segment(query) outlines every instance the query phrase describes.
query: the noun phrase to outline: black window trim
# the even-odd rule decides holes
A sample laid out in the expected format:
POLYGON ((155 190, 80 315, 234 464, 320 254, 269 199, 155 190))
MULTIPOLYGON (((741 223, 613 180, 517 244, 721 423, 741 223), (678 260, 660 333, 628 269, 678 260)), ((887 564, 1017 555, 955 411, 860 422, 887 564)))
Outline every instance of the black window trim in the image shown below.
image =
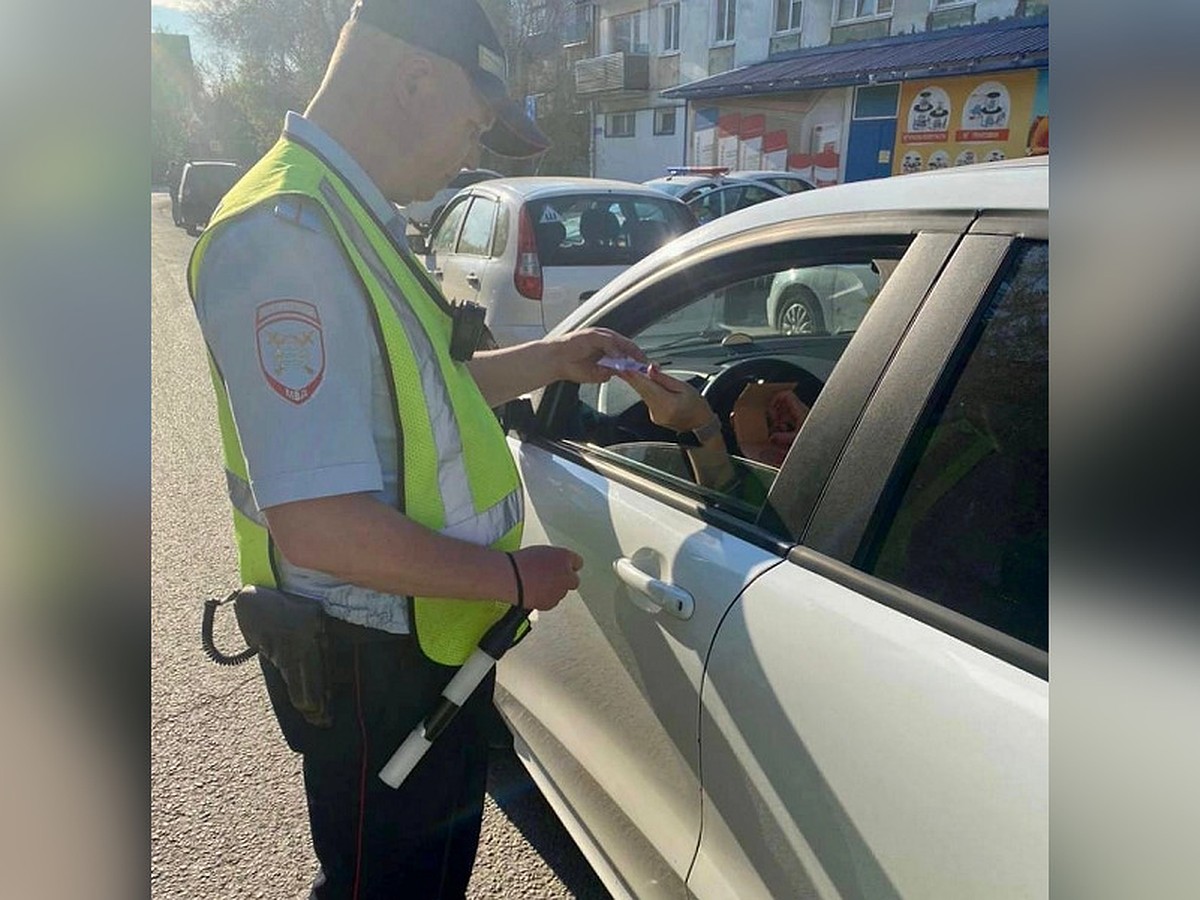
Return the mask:
POLYGON ((799 545, 792 548, 788 555, 789 561, 826 578, 835 583, 941 631, 1045 681, 1049 680, 1049 657, 1048 653, 936 602, 910 592, 808 547, 799 545))

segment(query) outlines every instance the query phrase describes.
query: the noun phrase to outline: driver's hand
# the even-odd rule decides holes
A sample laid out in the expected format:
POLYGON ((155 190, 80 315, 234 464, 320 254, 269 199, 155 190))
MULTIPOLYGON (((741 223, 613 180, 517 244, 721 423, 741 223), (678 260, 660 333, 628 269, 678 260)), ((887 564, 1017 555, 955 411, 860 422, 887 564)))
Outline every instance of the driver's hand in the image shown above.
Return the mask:
POLYGON ((646 376, 634 371, 618 373, 641 397, 646 404, 652 423, 680 432, 695 429, 708 422, 713 417, 713 411, 703 396, 690 384, 675 378, 661 371, 657 364, 651 364, 646 376))

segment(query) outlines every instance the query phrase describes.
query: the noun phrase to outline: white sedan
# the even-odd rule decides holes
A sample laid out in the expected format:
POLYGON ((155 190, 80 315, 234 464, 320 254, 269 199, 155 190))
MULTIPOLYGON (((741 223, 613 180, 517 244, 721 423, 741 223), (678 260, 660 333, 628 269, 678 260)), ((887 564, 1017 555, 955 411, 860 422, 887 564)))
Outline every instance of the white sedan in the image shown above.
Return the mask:
MULTIPOLYGON (((725 435, 739 478, 721 489, 696 483, 675 435, 651 424, 639 397, 621 380, 598 386, 553 385, 509 409, 510 440, 527 492, 525 542, 569 545, 585 558, 580 585, 499 663, 497 699, 522 761, 614 897, 644 898, 1035 898, 1048 896, 1048 625, 1047 620, 1048 180, 1045 160, 975 166, 809 191, 738 212, 676 239, 621 275, 551 332, 602 324, 632 336, 667 371, 698 386, 724 421, 746 392, 792 391, 809 412, 778 469, 725 435), (790 335, 766 315, 766 293, 780 272, 871 266, 885 275, 854 330, 790 335)), ((739 406, 765 433, 773 427, 769 413, 739 406)))

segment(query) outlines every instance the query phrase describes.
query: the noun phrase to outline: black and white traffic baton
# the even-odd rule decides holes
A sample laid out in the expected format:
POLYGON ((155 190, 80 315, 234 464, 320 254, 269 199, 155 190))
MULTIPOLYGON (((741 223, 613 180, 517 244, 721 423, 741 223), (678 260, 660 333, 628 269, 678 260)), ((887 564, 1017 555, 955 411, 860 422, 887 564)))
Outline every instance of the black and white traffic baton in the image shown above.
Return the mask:
POLYGON ((486 632, 475 650, 444 688, 439 703, 413 730, 380 771, 378 776, 391 788, 398 788, 412 771, 432 744, 512 644, 521 625, 528 617, 530 610, 525 608, 523 586, 513 554, 507 553, 517 582, 518 604, 511 609, 486 632))

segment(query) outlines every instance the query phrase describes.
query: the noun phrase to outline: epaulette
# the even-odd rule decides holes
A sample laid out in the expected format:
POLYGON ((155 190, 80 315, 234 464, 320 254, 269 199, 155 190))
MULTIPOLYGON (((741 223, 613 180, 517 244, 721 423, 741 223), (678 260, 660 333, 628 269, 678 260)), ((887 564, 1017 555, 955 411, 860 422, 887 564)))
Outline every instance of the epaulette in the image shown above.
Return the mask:
POLYGON ((300 197, 286 197, 277 201, 273 209, 273 213, 276 217, 293 223, 298 226, 319 234, 328 234, 332 230, 328 218, 319 205, 310 200, 300 197))

